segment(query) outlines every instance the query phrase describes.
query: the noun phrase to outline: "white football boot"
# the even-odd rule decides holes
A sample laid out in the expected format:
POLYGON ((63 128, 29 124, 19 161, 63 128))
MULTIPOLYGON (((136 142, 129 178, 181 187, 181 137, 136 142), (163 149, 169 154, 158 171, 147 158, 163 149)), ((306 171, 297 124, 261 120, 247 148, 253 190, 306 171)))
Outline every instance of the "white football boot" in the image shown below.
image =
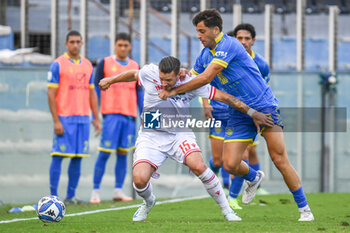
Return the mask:
POLYGON ((254 182, 245 181, 247 185, 243 192, 242 197, 242 203, 247 205, 248 204, 253 200, 256 194, 257 189, 262 181, 264 177, 264 174, 261 170, 257 171, 258 181, 254 182))
POLYGON ((147 205, 145 201, 143 202, 139 208, 135 213, 133 216, 133 221, 142 221, 146 220, 148 214, 153 207, 156 203, 156 199, 154 197, 154 200, 152 204, 151 205, 147 205))
POLYGON ((228 211, 228 212, 224 214, 225 219, 228 221, 241 221, 242 219, 232 210, 228 211))
POLYGON ((299 217, 298 221, 314 221, 314 217, 310 209, 308 207, 308 209, 301 212, 300 213, 300 219, 299 217))
POLYGON ((91 194, 90 203, 93 204, 99 204, 101 202, 100 197, 100 191, 98 190, 93 190, 91 194))

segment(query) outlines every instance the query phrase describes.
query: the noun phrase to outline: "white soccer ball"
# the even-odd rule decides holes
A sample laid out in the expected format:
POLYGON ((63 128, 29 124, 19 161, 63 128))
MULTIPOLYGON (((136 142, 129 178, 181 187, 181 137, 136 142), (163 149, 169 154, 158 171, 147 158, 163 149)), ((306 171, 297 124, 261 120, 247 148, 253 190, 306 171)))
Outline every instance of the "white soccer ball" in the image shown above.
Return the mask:
POLYGON ((65 206, 63 202, 60 198, 56 196, 50 195, 51 196, 46 196, 41 198, 38 203, 37 212, 38 218, 42 221, 47 223, 52 222, 58 222, 64 217, 65 213, 65 206))

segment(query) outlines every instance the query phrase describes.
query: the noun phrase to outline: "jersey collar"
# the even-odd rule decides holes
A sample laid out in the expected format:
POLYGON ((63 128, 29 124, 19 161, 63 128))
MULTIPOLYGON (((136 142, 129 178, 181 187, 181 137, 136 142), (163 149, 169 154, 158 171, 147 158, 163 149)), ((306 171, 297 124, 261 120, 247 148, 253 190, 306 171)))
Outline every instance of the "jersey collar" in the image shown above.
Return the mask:
POLYGON ((209 49, 210 52, 215 56, 216 47, 218 46, 218 42, 220 42, 223 37, 224 34, 221 32, 215 39, 216 44, 214 48, 215 49, 209 49))
POLYGON ((255 58, 255 54, 253 50, 251 50, 251 54, 250 55, 252 58, 253 60, 255 58))
POLYGON ((81 55, 79 55, 79 59, 74 59, 69 56, 67 52, 64 53, 64 54, 66 58, 75 64, 80 64, 81 62, 81 55))
POLYGON ((215 39, 216 44, 221 40, 224 34, 223 33, 222 31, 215 39))

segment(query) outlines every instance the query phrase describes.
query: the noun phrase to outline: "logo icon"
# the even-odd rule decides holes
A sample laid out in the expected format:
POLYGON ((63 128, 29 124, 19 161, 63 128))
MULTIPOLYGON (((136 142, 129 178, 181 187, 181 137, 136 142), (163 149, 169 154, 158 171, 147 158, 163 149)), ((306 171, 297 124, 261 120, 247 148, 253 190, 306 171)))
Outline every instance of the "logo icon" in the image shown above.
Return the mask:
POLYGON ((158 109, 156 112, 152 111, 146 112, 143 113, 143 121, 144 119, 143 127, 146 129, 157 129, 161 128, 161 114, 158 109))

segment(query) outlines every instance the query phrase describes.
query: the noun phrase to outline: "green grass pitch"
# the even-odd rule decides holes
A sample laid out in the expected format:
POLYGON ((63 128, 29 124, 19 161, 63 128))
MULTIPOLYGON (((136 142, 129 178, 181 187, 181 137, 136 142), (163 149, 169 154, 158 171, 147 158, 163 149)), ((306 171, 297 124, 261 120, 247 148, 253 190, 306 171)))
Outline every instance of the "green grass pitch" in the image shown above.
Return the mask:
MULTIPOLYGON (((209 198, 157 205, 153 208, 145 222, 132 222, 132 217, 137 208, 112 211, 86 215, 66 217, 58 223, 45 224, 38 219, 11 223, 0 223, 0 232, 77 232, 87 232, 91 233, 102 232, 212 232, 350 232, 350 194, 308 194, 307 197, 310 205, 315 216, 315 222, 297 222, 299 215, 296 206, 291 195, 285 194, 273 195, 257 196, 254 201, 254 205, 244 206, 243 210, 238 211, 239 216, 243 219, 241 222, 226 222, 223 217, 219 208, 211 198, 209 198)), ((139 200, 128 203, 115 203, 107 201, 97 205, 71 205, 67 206, 67 214, 75 213, 99 209, 114 208, 119 206, 134 205, 142 202, 139 200)), ((35 212, 13 213, 8 213, 8 211, 13 205, 4 205, 0 207, 0 221, 18 218, 26 218, 35 217, 35 212)))

